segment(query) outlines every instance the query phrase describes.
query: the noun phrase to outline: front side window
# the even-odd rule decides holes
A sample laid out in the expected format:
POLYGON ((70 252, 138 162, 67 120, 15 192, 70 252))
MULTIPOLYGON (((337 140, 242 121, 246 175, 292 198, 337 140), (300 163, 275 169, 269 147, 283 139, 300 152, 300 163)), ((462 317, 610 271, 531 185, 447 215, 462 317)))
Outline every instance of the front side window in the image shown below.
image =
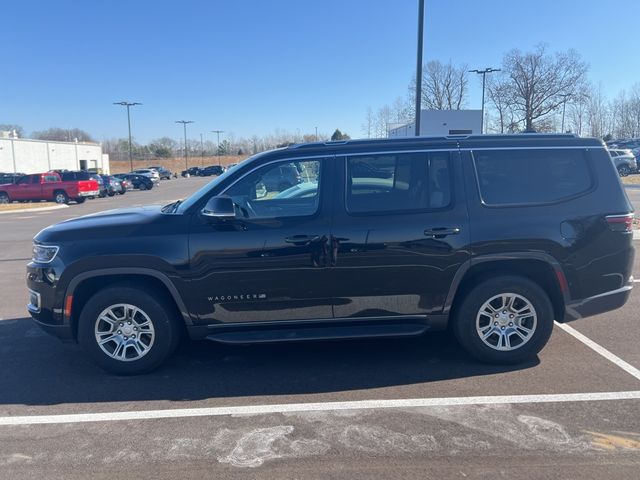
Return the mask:
POLYGON ((242 178, 224 193, 231 197, 236 207, 238 216, 242 218, 268 218, 306 216, 315 214, 318 210, 320 196, 321 164, 320 160, 299 160, 280 162, 266 165, 255 170, 242 178))
POLYGON ((474 151, 473 155, 482 202, 488 205, 518 205, 551 203, 575 196, 588 191, 592 186, 591 171, 584 151, 577 149, 516 149, 512 150, 498 150, 474 151))
POLYGON ((385 154, 347 158, 347 177, 346 208, 351 213, 361 213, 434 210, 445 208, 451 204, 451 175, 450 152, 418 152, 420 153, 385 154))

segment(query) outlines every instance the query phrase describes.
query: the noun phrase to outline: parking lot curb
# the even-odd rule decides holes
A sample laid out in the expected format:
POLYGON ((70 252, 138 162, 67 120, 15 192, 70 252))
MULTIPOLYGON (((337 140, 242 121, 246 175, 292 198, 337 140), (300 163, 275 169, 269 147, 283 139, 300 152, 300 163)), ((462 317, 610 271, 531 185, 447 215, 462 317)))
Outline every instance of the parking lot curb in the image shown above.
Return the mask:
POLYGON ((40 212, 44 211, 60 209, 69 207, 65 204, 60 204, 62 205, 58 205, 38 208, 27 208, 11 210, 4 211, 0 211, 0 215, 7 214, 19 213, 32 212, 40 212))

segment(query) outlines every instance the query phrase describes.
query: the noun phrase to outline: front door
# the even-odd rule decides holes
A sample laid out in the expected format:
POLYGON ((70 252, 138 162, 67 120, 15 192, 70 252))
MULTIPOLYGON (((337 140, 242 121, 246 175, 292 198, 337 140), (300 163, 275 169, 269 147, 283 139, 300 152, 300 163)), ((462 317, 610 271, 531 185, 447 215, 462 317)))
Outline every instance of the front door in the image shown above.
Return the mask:
POLYGON ((362 317, 423 316, 441 314, 456 270, 468 259, 469 225, 464 190, 458 187, 462 175, 458 150, 454 148, 448 151, 367 154, 337 158, 344 186, 337 200, 332 231, 333 246, 334 280, 337 293, 334 310, 335 318, 362 317))
POLYGON ((331 209, 330 182, 333 158, 274 161, 256 168, 232 184, 223 194, 231 197, 236 207, 236 217, 230 220, 212 219, 196 214, 192 219, 190 233, 191 279, 190 304, 194 306, 201 323, 234 323, 291 320, 328 319, 332 317, 331 298, 329 294, 328 243, 330 232, 331 209), (274 181, 274 172, 287 172, 281 181, 274 181))

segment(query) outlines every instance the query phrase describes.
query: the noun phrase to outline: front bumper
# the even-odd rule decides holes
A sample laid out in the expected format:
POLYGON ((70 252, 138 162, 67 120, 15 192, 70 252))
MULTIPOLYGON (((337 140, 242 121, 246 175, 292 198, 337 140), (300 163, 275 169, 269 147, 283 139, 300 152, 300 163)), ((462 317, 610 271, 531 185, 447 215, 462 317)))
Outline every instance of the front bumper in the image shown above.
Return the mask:
POLYGON ((57 286, 57 278, 59 273, 54 266, 44 266, 30 262, 27 267, 27 283, 29 299, 26 309, 39 327, 48 333, 66 342, 75 342, 75 333, 71 324, 63 314, 63 293, 57 286))
POLYGON ((627 301, 633 288, 633 278, 630 278, 626 285, 618 289, 569 303, 565 307, 565 313, 564 322, 571 321, 604 313, 622 307, 627 301))

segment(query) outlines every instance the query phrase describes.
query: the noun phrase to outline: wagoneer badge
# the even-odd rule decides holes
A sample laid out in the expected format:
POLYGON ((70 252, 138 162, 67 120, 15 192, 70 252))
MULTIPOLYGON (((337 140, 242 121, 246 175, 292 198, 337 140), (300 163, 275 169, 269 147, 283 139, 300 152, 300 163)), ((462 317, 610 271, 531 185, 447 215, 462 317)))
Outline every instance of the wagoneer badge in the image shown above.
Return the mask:
POLYGON ((209 301, 218 302, 241 301, 245 301, 266 299, 267 295, 264 293, 260 293, 256 294, 251 294, 229 295, 223 295, 217 296, 219 295, 207 297, 209 301))

